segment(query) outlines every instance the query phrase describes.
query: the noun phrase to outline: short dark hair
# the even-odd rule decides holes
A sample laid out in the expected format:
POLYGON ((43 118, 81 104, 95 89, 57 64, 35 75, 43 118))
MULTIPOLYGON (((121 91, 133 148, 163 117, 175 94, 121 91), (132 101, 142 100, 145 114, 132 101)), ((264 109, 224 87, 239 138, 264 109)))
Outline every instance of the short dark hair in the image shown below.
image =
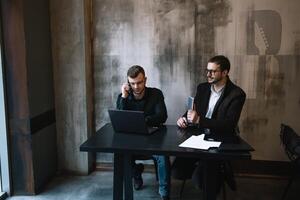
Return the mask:
POLYGON ((227 70, 229 73, 230 69, 230 62, 228 58, 222 55, 218 55, 216 56, 215 56, 211 58, 210 58, 208 62, 210 63, 214 63, 218 65, 220 65, 221 72, 222 71, 227 70))
POLYGON ((134 78, 136 78, 141 72, 145 77, 145 72, 143 68, 141 66, 137 65, 134 65, 130 67, 127 72, 127 77, 134 78))

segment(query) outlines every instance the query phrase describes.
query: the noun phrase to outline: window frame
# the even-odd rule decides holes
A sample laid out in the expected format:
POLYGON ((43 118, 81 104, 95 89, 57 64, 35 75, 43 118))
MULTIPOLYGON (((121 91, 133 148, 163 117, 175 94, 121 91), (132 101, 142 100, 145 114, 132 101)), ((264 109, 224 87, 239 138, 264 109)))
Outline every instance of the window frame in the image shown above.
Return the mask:
POLYGON ((10 181, 9 160, 8 147, 7 120, 6 103, 5 82, 4 71, 3 52, 2 43, 3 45, 2 34, 2 20, 1 18, 0 25, 0 78, 0 132, 0 139, 1 143, 0 148, 0 180, 1 182, 0 187, 1 185, 0 192, 0 200, 2 200, 6 199, 11 192, 10 187, 10 181))

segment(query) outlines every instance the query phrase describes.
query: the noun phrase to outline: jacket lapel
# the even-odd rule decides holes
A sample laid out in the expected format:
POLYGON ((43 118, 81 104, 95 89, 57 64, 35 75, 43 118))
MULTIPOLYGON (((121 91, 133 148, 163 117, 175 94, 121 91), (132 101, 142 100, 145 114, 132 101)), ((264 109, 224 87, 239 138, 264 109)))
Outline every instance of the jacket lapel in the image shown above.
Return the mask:
POLYGON ((200 102, 204 104, 205 105, 200 107, 202 108, 204 108, 200 111, 202 116, 205 116, 207 111, 210 97, 211 93, 211 87, 210 89, 211 85, 209 83, 208 86, 204 92, 206 92, 202 95, 206 98, 203 99, 203 102, 200 102))

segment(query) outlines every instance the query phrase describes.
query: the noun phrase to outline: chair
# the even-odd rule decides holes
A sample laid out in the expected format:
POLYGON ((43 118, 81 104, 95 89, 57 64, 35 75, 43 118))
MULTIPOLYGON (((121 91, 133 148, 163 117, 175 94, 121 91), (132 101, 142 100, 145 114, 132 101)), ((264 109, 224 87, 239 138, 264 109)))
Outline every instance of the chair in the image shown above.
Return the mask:
MULTIPOLYGON (((221 161, 219 165, 218 185, 218 189, 217 190, 219 193, 222 188, 222 195, 224 200, 226 200, 226 188, 225 181, 229 187, 234 191, 236 191, 236 182, 234 178, 234 175, 232 166, 230 162, 228 161, 221 161)), ((184 188, 186 181, 192 178, 192 175, 189 173, 184 173, 180 174, 177 174, 172 176, 173 178, 178 180, 182 180, 182 183, 180 191, 179 199, 182 199, 182 196, 184 188)), ((199 161, 197 164, 200 168, 198 169, 200 173, 202 173, 202 170, 200 166, 199 161)), ((202 175, 200 174, 199 174, 200 177, 202 175)))
POLYGON ((287 125, 283 124, 281 124, 280 136, 282 147, 283 145, 286 154, 290 160, 291 162, 292 172, 287 185, 285 188, 284 192, 281 199, 284 200, 291 185, 296 176, 300 171, 300 137, 292 128, 287 125))

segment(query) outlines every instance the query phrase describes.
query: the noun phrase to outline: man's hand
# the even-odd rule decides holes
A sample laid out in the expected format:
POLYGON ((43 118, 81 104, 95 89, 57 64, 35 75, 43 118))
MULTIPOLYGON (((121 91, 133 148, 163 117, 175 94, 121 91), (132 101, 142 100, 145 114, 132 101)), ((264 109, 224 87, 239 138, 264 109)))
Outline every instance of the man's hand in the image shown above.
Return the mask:
POLYGON ((127 98, 129 94, 130 86, 129 87, 128 83, 123 83, 121 88, 122 98, 127 98))
POLYGON ((177 125, 181 128, 186 128, 188 123, 187 120, 188 119, 184 117, 180 117, 177 121, 177 125))
POLYGON ((200 118, 196 111, 194 110, 188 110, 187 115, 187 121, 190 123, 199 123, 200 118))

